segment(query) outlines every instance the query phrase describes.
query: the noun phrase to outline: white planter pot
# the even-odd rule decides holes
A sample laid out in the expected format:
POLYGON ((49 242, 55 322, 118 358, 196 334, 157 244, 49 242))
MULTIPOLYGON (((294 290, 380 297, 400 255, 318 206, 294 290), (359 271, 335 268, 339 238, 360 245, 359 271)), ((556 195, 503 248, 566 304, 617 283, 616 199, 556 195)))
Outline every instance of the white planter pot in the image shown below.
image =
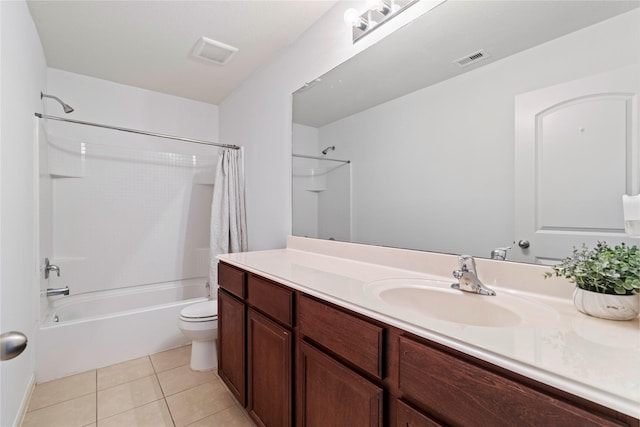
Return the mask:
POLYGON ((617 295, 605 294, 584 290, 576 287, 573 296, 574 304, 577 309, 583 313, 595 317, 612 320, 631 320, 638 316, 640 309, 640 294, 626 295, 617 295))

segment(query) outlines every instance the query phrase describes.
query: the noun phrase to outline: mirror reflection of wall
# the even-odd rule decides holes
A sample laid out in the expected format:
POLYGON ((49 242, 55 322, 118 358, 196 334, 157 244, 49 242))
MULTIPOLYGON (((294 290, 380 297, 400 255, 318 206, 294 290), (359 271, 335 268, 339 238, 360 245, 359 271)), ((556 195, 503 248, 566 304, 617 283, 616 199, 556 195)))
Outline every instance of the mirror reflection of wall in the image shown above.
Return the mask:
MULTIPOLYGON (((312 91, 336 91, 337 82, 353 82, 354 64, 342 65, 328 73, 313 88, 294 94, 294 153, 298 148, 297 128, 314 133, 314 154, 329 144, 340 148, 340 157, 352 160, 351 241, 363 243, 450 253, 468 253, 487 258, 493 248, 512 245, 520 239, 530 239, 536 236, 516 236, 515 180, 514 159, 519 149, 514 135, 517 119, 514 104, 519 95, 639 64, 640 18, 636 3, 633 7, 591 22, 585 27, 500 59, 491 58, 472 66, 470 70, 385 102, 328 122, 322 122, 319 114, 302 114, 314 110, 312 91), (349 69, 350 74, 340 76, 341 69, 349 69)), ((621 195, 626 191, 639 191, 638 159, 637 90, 639 77, 634 83, 636 94, 629 107, 636 124, 622 123, 631 130, 616 146, 631 147, 619 167, 629 169, 626 176, 621 175, 620 192, 606 202, 620 199, 620 203, 611 205, 608 221, 620 226, 590 236, 611 242, 634 241, 625 236, 621 212, 621 195)), ((557 259, 557 255, 531 255, 535 245, 525 251, 515 246, 507 258, 535 262, 557 259)), ((417 64, 427 52, 415 53, 407 46, 394 46, 407 52, 402 67, 424 73, 417 64)), ((296 226, 304 206, 313 211, 294 190, 294 234, 303 235, 296 226)), ((401 82, 388 75, 363 91, 386 90, 386 86, 401 82)), ((572 245, 579 245, 589 237, 582 235, 575 241, 564 240, 557 253, 569 255, 572 245)), ((500 38, 528 36, 517 32, 519 25, 512 25, 515 34, 503 33, 500 38)), ((589 159, 594 173, 608 173, 598 169, 599 159, 589 159)), ((542 22, 531 26, 543 32, 546 25, 542 22)), ((363 65, 359 69, 363 74, 375 71, 363 65)), ((434 11, 444 14, 448 1, 434 11)), ((477 46, 491 54, 492 45, 477 46)), ((326 106, 315 104, 316 111, 325 111, 326 106)), ((476 36, 469 32, 464 39, 473 40, 476 36)), ((419 21, 410 26, 414 34, 419 21)), ((332 104, 340 105, 338 94, 332 104)), ((387 49, 394 45, 385 39, 387 49)), ((447 44, 441 36, 437 41, 447 44)), ((495 4, 515 2, 488 2, 495 4)), ((498 34, 502 28, 493 28, 498 34)))

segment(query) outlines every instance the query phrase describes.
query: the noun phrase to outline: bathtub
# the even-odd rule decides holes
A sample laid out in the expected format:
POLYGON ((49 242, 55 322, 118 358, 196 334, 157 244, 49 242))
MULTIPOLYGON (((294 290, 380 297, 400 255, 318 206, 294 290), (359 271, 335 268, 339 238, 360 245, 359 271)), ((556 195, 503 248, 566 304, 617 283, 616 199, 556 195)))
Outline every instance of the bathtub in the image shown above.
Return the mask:
POLYGON ((36 382, 42 382, 144 356, 189 343, 177 327, 177 320, 180 310, 187 305, 206 300, 208 291, 205 285, 206 277, 83 294, 48 298, 49 304, 42 317, 36 343, 36 382))

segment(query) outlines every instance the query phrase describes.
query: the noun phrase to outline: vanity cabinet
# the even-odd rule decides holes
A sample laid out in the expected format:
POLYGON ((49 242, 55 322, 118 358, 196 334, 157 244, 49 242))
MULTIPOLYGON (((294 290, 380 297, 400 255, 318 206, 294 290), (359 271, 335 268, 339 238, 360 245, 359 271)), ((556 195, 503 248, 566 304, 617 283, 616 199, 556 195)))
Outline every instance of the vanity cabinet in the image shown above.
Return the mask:
POLYGON ((555 396, 545 393, 479 366, 466 360, 461 359, 402 335, 399 339, 399 390, 403 397, 449 425, 526 426, 602 426, 619 426, 624 424, 567 402, 555 396))
POLYGON ((297 425, 307 427, 346 426, 379 427, 383 426, 383 388, 369 381, 303 340, 299 345, 297 385, 297 425))
POLYGON ((245 388, 246 384, 246 348, 245 344, 246 318, 246 308, 243 301, 246 285, 246 272, 219 262, 218 271, 218 281, 220 287, 218 291, 218 371, 219 375, 239 402, 244 406, 246 402, 245 388))
POLYGON ((354 426, 425 427, 448 426, 627 426, 640 427, 639 420, 418 336, 250 273, 237 274, 239 269, 225 265, 220 276, 235 283, 233 295, 221 281, 219 321, 220 375, 234 392, 242 390, 242 373, 247 372, 247 409, 256 423, 262 426, 354 426), (246 337, 247 346, 240 345, 246 337))
POLYGON ((401 400, 397 400, 396 423, 398 427, 443 427, 443 424, 438 423, 419 411, 413 408, 401 400))
POLYGON ((248 277, 247 296, 248 313, 247 334, 248 355, 247 360, 248 384, 247 409, 252 418, 261 426, 292 426, 293 406, 292 386, 293 364, 293 310, 294 294, 292 290, 250 273, 248 277))
POLYGON ((383 376, 383 344, 384 332, 383 328, 317 300, 301 295, 298 306, 298 320, 301 343, 298 352, 297 395, 298 425, 307 427, 320 426, 360 426, 367 427, 383 425, 383 388, 357 372, 370 376, 377 380, 381 380, 383 376))
POLYGON ((293 409, 293 347, 294 343, 293 326, 293 314, 294 292, 290 289, 263 278, 220 262, 218 268, 218 279, 220 288, 218 296, 219 312, 218 326, 219 330, 219 375, 258 425, 285 427, 292 425, 293 409))

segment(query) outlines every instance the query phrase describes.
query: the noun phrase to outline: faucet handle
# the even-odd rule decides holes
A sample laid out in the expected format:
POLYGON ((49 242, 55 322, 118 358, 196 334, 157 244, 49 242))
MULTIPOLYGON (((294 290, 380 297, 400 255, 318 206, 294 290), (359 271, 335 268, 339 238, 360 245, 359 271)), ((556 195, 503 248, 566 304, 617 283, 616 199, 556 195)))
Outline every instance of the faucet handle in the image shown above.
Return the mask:
POLYGON ((48 280, 51 271, 55 271, 56 272, 58 277, 60 277, 60 268, 56 265, 51 264, 48 258, 45 258, 44 276, 46 280, 47 278, 48 280))
POLYGON ((473 256, 464 254, 459 256, 458 259, 461 271, 470 271, 475 272, 476 270, 475 260, 473 256))
POLYGON ((507 251, 511 249, 511 245, 506 247, 502 247, 496 248, 495 249, 491 251, 491 259, 500 260, 506 260, 507 255, 507 251))

